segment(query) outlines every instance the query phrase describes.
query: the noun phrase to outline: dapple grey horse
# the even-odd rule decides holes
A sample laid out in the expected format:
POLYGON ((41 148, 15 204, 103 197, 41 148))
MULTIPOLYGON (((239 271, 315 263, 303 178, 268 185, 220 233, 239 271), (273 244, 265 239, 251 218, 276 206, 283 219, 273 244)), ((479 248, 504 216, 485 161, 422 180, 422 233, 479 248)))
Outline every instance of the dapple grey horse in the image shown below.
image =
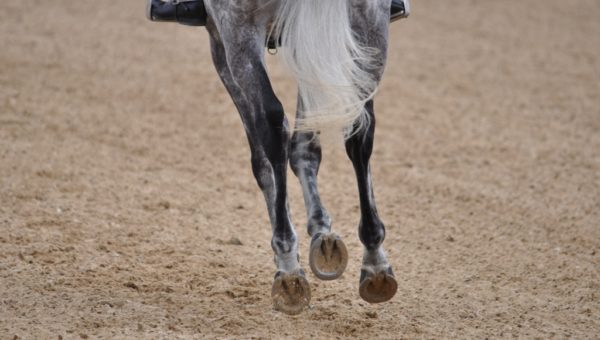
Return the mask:
POLYGON ((385 235, 385 228, 377 213, 373 192, 369 162, 373 146, 375 123, 373 97, 383 73, 387 52, 390 0, 204 0, 208 17, 206 26, 210 36, 213 62, 221 79, 238 109, 250 144, 252 170, 266 201, 272 229, 272 247, 277 270, 272 288, 274 308, 289 314, 299 314, 310 301, 310 287, 299 261, 297 236, 290 217, 286 185, 286 171, 288 162, 301 183, 308 219, 308 232, 312 238, 309 255, 310 268, 319 279, 330 280, 338 278, 347 266, 348 253, 343 241, 331 229, 331 218, 321 201, 317 185, 317 177, 321 160, 320 131, 337 128, 344 137, 346 151, 353 165, 357 179, 361 214, 358 230, 364 249, 358 294, 365 300, 372 303, 384 302, 392 298, 397 291, 397 284, 382 245, 385 235), (273 91, 265 65, 265 42, 272 38, 279 42, 278 51, 298 81, 298 103, 296 128, 290 130, 283 107, 273 91))

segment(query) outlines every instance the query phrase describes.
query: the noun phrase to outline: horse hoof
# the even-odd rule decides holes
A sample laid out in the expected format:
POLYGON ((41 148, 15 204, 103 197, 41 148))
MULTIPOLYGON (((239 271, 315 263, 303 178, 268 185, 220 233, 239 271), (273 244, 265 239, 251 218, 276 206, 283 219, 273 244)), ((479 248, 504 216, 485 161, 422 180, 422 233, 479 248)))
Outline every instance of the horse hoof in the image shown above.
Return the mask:
POLYGON ((308 305, 311 299, 311 295, 310 286, 304 275, 304 273, 302 270, 290 273, 282 272, 277 272, 272 288, 272 298, 275 309, 284 313, 291 315, 296 315, 302 312, 304 308, 308 305))
POLYGON ((359 293, 362 299, 370 303, 381 303, 389 300, 396 294, 397 288, 397 284, 391 266, 387 270, 374 273, 363 269, 361 272, 361 276, 359 289, 359 293))
POLYGON ((336 233, 330 233, 326 234, 316 234, 311 243, 309 255, 309 263, 312 271, 320 280, 334 280, 341 276, 347 266, 348 258, 347 248, 341 238, 336 233))

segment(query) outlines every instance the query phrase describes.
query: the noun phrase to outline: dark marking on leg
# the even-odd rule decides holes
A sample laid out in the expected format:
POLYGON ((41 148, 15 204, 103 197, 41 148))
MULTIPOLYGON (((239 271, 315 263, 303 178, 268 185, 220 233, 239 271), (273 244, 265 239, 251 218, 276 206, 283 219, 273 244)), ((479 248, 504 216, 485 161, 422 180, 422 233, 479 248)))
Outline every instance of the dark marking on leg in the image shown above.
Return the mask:
MULTIPOLYGON (((278 274, 273 284, 272 295, 275 308, 289 314, 295 314, 304 309, 310 300, 310 287, 299 264, 297 239, 291 219, 288 206, 286 182, 289 142, 289 127, 281 104, 274 93, 267 75, 263 58, 263 42, 267 32, 258 27, 246 27, 233 30, 229 27, 223 32, 215 22, 226 20, 218 14, 229 18, 236 13, 214 12, 214 8, 208 7, 212 14, 206 26, 211 35, 211 42, 213 61, 224 84, 231 96, 239 112, 250 145, 252 170, 258 185, 264 194, 273 234, 271 242, 278 274)), ((218 3, 228 9, 229 3, 218 3)))
POLYGON ((362 267, 359 292, 362 298, 368 302, 375 303, 387 301, 395 295, 397 289, 397 285, 382 246, 385 236, 385 227, 378 215, 374 197, 369 163, 374 141, 375 124, 374 105, 372 100, 366 104, 366 109, 370 117, 370 124, 366 130, 356 133, 346 141, 346 151, 353 164, 357 180, 360 204, 361 217, 359 225, 359 237, 365 248, 362 267))

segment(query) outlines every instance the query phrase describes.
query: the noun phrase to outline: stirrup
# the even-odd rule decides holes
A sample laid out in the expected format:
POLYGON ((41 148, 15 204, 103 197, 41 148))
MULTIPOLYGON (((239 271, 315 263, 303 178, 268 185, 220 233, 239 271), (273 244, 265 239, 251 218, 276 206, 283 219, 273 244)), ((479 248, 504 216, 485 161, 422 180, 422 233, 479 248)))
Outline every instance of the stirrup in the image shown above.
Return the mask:
POLYGON ((203 0, 168 0, 164 1, 160 0, 146 0, 146 17, 152 21, 177 22, 181 24, 192 26, 202 26, 206 25, 207 15, 203 0))

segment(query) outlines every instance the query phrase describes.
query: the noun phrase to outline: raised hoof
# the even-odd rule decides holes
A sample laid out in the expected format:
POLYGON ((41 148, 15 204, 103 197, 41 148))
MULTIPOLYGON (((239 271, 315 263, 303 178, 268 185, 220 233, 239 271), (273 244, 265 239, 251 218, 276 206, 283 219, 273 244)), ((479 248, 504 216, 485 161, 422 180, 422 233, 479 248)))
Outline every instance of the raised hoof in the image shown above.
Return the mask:
POLYGON ((397 288, 397 284, 391 266, 386 270, 375 273, 363 269, 361 272, 361 276, 359 289, 359 293, 362 299, 370 303, 381 303, 389 300, 396 294, 397 288))
POLYGON ((311 243, 309 257, 309 263, 312 271, 320 280, 332 280, 336 279, 342 275, 347 265, 348 259, 348 254, 346 246, 340 237, 334 233, 330 233, 326 234, 316 234, 311 243))
POLYGON ((311 300, 311 295, 310 286, 304 275, 304 272, 301 270, 293 273, 279 272, 277 273, 272 287, 272 298, 275 309, 284 313, 291 315, 295 315, 301 313, 311 300))

